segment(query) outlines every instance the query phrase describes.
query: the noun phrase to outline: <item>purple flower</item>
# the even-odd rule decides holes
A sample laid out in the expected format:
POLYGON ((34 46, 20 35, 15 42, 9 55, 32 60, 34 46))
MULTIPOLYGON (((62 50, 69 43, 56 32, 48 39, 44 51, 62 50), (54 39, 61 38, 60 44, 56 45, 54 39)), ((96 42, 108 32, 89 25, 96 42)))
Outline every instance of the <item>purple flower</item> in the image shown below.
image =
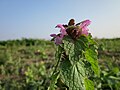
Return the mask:
POLYGON ((82 22, 81 21, 80 27, 82 30, 82 34, 87 36, 89 33, 88 32, 89 28, 88 30, 87 26, 90 25, 91 21, 90 20, 86 20, 82 22))
POLYGON ((89 28, 86 27, 82 28, 82 30, 81 34, 84 35, 88 36, 89 32, 88 34, 88 29, 89 28))
POLYGON ((51 34, 50 36, 55 38, 56 37, 58 36, 55 34, 51 34))
POLYGON ((56 45, 58 45, 62 43, 63 35, 59 34, 58 35, 54 34, 49 35, 54 38, 54 41, 56 45))
POLYGON ((55 27, 62 29, 60 30, 60 34, 64 35, 63 36, 67 34, 66 30, 63 25, 59 24, 55 27))
POLYGON ((57 36, 54 41, 56 45, 58 45, 62 43, 62 38, 63 37, 57 36))
POLYGON ((63 25, 59 24, 55 27, 60 28, 60 34, 56 35, 57 34, 52 34, 49 36, 53 37, 55 44, 58 45, 62 43, 62 40, 65 34, 66 35, 67 34, 66 30, 63 25))
POLYGON ((56 27, 58 28, 65 29, 63 25, 62 24, 58 24, 56 27))
POLYGON ((91 21, 89 20, 84 20, 86 21, 82 21, 80 25, 81 29, 82 28, 86 27, 91 24, 91 21))

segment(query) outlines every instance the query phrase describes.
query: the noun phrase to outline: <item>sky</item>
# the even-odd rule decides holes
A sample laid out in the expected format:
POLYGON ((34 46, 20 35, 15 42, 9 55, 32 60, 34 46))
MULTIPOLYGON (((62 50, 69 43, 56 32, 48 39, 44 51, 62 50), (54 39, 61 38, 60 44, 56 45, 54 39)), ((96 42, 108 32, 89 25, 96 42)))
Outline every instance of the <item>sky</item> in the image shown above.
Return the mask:
POLYGON ((88 19, 92 21, 91 25, 89 25, 89 32, 92 33, 93 37, 102 38, 119 38, 120 36, 120 0, 0 0, 0 40, 16 39, 27 38, 47 39, 48 39, 52 38, 50 36, 51 33, 59 33, 59 29, 58 29, 54 27, 58 24, 67 24, 68 22, 71 18, 75 19, 76 24, 77 23, 84 20, 88 19))

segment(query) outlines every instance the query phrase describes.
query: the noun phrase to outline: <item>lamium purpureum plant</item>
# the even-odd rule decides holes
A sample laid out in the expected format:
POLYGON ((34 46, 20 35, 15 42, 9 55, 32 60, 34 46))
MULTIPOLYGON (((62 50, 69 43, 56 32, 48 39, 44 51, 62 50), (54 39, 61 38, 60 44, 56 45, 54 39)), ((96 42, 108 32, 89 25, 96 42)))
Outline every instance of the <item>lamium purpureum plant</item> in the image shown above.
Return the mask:
POLYGON ((88 26, 91 22, 90 20, 86 20, 76 24, 75 23, 74 19, 71 19, 67 25, 58 24, 56 27, 61 29, 59 34, 53 34, 49 35, 54 38, 51 39, 55 42, 57 48, 55 56, 56 56, 56 64, 52 75, 51 78, 50 87, 49 85, 48 90, 54 90, 58 89, 63 90, 94 90, 94 84, 92 81, 92 80, 91 76, 95 75, 99 76, 100 73, 99 70, 97 55, 97 45, 95 41, 93 39, 91 35, 88 31, 87 25, 88 26))

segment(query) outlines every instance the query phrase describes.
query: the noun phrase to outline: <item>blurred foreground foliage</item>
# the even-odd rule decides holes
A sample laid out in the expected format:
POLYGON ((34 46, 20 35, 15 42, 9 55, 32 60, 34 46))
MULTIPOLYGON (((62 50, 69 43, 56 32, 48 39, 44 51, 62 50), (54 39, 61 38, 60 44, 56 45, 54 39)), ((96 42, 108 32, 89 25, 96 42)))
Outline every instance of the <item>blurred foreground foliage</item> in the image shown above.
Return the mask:
MULTIPOLYGON (((50 77, 52 73, 53 69, 53 65, 55 64, 55 60, 54 56, 55 52, 55 46, 51 41, 38 39, 28 39, 24 38, 20 40, 14 40, 0 41, 0 90, 47 90, 48 87, 50 83, 50 77)), ((101 69, 100 76, 99 78, 95 76, 92 76, 91 79, 93 78, 95 79, 94 84, 95 82, 95 89, 98 90, 119 90, 120 84, 120 42, 120 38, 108 39, 96 39, 95 37, 95 39, 98 43, 99 49, 98 47, 98 51, 99 55, 98 54, 100 69, 101 69)))

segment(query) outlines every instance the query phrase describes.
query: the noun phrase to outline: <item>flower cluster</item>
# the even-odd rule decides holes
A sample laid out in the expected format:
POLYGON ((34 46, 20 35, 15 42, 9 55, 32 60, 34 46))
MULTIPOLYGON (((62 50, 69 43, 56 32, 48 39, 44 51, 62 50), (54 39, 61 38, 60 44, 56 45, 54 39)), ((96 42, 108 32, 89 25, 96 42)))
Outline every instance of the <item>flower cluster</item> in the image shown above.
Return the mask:
POLYGON ((87 26, 90 25, 91 21, 90 20, 86 20, 76 24, 75 26, 74 19, 71 19, 68 24, 69 25, 65 25, 59 24, 55 27, 60 28, 60 33, 58 34, 53 34, 49 35, 54 38, 53 39, 56 45, 58 45, 62 43, 62 38, 63 40, 64 36, 68 35, 73 39, 75 40, 76 39, 83 35, 86 36, 88 36, 89 33, 88 32, 89 28, 88 30, 87 26))
POLYGON ((60 33, 58 35, 54 34, 49 35, 52 37, 54 37, 54 41, 56 45, 58 45, 62 43, 62 39, 66 34, 67 36, 67 34, 66 30, 64 26, 60 24, 59 24, 55 27, 60 28, 60 33))

